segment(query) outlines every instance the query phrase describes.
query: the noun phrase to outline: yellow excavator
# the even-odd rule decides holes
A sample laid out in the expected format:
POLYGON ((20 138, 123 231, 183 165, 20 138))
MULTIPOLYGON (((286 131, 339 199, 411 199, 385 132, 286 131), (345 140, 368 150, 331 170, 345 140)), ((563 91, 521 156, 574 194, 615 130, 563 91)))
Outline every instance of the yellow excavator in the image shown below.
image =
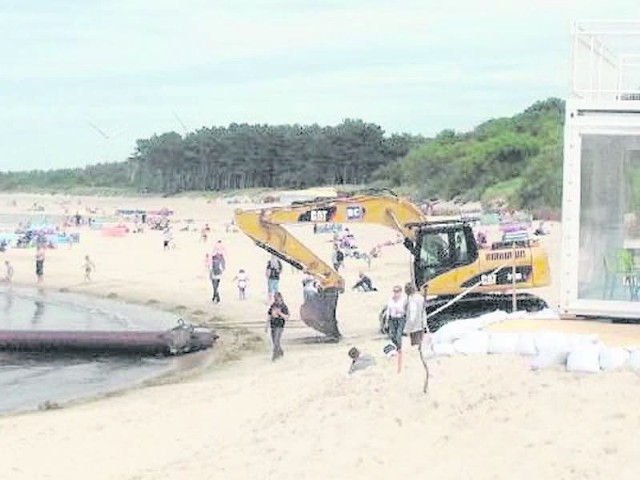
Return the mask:
MULTIPOLYGON (((324 261, 292 235, 284 226, 294 224, 346 224, 369 223, 384 225, 397 231, 404 237, 403 244, 412 254, 411 269, 412 282, 427 296, 428 323, 432 332, 451 319, 466 317, 497 309, 511 311, 513 296, 506 290, 535 288, 548 285, 550 281, 548 257, 537 241, 525 240, 493 244, 488 248, 479 248, 471 224, 460 219, 430 221, 417 206, 387 190, 371 190, 360 193, 293 203, 287 206, 277 206, 259 209, 239 209, 235 211, 235 222, 238 228, 262 248, 298 269, 307 271, 317 280, 319 292, 302 304, 300 314, 302 322, 333 339, 340 339, 340 334, 336 314, 338 295, 344 291, 344 280, 332 266, 324 261)), ((516 296, 516 307, 520 310, 536 311, 546 307, 544 300, 531 294, 519 292, 516 296)))

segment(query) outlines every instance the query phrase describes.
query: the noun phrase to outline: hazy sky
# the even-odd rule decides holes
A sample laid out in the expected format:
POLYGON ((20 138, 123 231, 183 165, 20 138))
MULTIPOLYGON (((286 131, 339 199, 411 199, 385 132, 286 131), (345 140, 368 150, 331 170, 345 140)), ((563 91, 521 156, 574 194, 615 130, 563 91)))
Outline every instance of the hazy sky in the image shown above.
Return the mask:
POLYGON ((626 19, 638 13, 638 0, 500 0, 484 1, 272 0, 2 0, 0 8, 0 170, 70 167, 125 159, 133 151, 136 139, 172 130, 181 133, 205 126, 225 126, 230 123, 309 124, 334 125, 346 118, 358 118, 381 125, 387 133, 406 132, 431 136, 446 127, 464 131, 491 117, 513 115, 540 98, 567 95, 571 21, 589 19, 626 19))

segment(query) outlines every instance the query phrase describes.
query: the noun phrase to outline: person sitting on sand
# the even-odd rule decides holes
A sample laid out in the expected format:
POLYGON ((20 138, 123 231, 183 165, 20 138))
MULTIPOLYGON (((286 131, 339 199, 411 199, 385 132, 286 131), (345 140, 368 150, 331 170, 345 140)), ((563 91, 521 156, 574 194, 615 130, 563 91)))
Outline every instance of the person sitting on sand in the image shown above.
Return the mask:
POLYGON ((357 290, 365 292, 377 291, 377 288, 373 286, 371 279, 366 275, 362 272, 359 272, 359 279, 356 283, 352 288, 352 290, 357 290))
POLYGON ((352 359, 348 374, 352 374, 357 371, 365 369, 376 364, 374 359, 371 355, 361 353, 356 347, 352 347, 348 353, 349 357, 352 359))

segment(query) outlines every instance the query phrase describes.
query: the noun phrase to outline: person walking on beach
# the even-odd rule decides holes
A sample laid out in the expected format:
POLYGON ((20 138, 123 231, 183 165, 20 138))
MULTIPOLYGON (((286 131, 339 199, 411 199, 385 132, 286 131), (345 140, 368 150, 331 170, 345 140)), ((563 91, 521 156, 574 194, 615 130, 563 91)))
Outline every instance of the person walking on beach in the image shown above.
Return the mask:
POLYGON ((396 348, 397 354, 397 371, 399 374, 402 369, 402 337, 406 321, 406 314, 407 300, 403 293, 402 288, 399 284, 393 287, 392 296, 388 302, 385 312, 386 320, 387 318, 389 332, 388 333, 389 337, 396 348))
POLYGON ((204 224, 206 225, 202 227, 201 231, 201 235, 200 239, 201 241, 206 243, 208 240, 208 235, 210 232, 210 228, 208 224, 204 224))
POLYGON ((84 278, 85 282, 90 282, 91 280, 91 274, 95 269, 96 268, 94 262, 90 259, 89 255, 85 255, 83 266, 85 274, 84 278))
POLYGON ((36 265, 36 269, 37 283, 41 283, 43 281, 44 271, 45 252, 44 247, 38 246, 36 252, 35 261, 36 265))
POLYGON ((211 264, 209 273, 213 291, 212 300, 215 303, 220 303, 219 287, 222 275, 225 269, 225 261, 223 256, 219 254, 214 254, 211 258, 211 264))
POLYGON ((283 267, 281 261, 273 254, 267 264, 265 273, 267 278, 268 301, 269 303, 273 302, 275 293, 279 292, 279 281, 281 273, 283 267))
POLYGON ((11 283, 14 273, 14 268, 10 262, 9 260, 5 260, 5 272, 4 281, 7 283, 11 283))
POLYGON ((428 329, 426 322, 426 313, 424 296, 420 293, 412 283, 406 283, 404 290, 407 296, 406 313, 406 322, 404 331, 409 334, 411 345, 414 346, 421 344, 424 332, 428 329))
POLYGON ((281 345, 281 340, 285 324, 285 323, 289 318, 289 310, 283 299, 281 292, 275 292, 273 296, 274 299, 268 311, 268 315, 267 324, 265 328, 265 333, 268 327, 271 329, 271 337, 273 346, 272 361, 276 360, 284 355, 281 345))

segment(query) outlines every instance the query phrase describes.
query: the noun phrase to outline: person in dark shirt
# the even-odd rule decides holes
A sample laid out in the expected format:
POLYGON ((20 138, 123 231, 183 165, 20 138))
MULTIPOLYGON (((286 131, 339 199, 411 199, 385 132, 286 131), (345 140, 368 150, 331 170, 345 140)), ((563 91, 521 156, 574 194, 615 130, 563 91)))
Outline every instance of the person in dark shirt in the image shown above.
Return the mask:
POLYGON ((284 353, 281 347, 281 340, 286 320, 289 320, 289 310, 286 304, 284 303, 282 295, 280 292, 274 292, 274 300, 268 311, 268 316, 267 325, 265 329, 270 328, 273 347, 272 362, 283 356, 284 353))
POLYGON ((274 294, 279 291, 279 281, 282 270, 282 264, 278 258, 273 254, 271 258, 267 263, 265 275, 266 275, 267 281, 268 301, 272 303, 275 296, 274 294))
POLYGON ((371 279, 361 271, 359 274, 359 279, 357 283, 351 288, 354 290, 360 290, 366 292, 377 291, 377 288, 373 286, 371 279))

